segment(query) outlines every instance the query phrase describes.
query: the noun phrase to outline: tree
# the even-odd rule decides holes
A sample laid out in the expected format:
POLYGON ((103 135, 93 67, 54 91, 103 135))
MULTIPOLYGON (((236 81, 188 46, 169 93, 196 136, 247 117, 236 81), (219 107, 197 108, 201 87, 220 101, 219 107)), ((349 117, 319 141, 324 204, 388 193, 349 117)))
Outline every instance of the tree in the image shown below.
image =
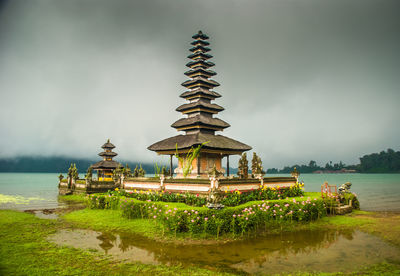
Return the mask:
POLYGON ((201 148, 206 144, 210 142, 208 141, 206 142, 205 142, 195 148, 191 147, 191 148, 186 155, 186 157, 184 158, 179 155, 178 150, 178 144, 176 144, 176 151, 175 155, 177 159, 178 159, 182 166, 182 173, 184 178, 186 178, 188 174, 190 174, 192 171, 192 166, 193 160, 197 158, 199 156, 201 148))

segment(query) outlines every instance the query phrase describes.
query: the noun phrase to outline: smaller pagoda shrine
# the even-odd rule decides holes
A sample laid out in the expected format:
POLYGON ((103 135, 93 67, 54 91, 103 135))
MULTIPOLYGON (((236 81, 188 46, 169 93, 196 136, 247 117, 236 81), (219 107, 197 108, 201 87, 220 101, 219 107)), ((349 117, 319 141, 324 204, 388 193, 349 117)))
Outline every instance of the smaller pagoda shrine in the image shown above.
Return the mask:
POLYGON ((122 165, 116 161, 113 160, 114 157, 118 155, 118 154, 112 151, 115 147, 110 141, 110 139, 108 139, 106 143, 101 147, 104 151, 99 153, 98 155, 104 158, 103 159, 103 160, 91 165, 91 168, 97 171, 97 175, 98 181, 112 181, 113 179, 113 170, 114 170, 118 167, 122 167, 122 165))

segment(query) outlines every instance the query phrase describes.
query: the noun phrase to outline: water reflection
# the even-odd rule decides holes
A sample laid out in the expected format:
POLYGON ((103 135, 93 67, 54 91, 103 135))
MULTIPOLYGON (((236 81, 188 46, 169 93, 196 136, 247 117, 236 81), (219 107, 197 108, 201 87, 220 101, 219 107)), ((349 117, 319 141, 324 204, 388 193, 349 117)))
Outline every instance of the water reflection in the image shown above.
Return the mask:
POLYGON ((48 238, 57 244, 72 246, 87 249, 95 249, 120 259, 141 262, 151 264, 169 264, 194 265, 226 271, 242 271, 250 273, 278 273, 298 270, 307 271, 353 271, 364 265, 372 264, 384 261, 400 261, 400 250, 386 243, 374 236, 358 231, 301 231, 244 240, 220 244, 197 245, 181 245, 165 244, 134 235, 102 233, 88 230, 63 230, 48 238))

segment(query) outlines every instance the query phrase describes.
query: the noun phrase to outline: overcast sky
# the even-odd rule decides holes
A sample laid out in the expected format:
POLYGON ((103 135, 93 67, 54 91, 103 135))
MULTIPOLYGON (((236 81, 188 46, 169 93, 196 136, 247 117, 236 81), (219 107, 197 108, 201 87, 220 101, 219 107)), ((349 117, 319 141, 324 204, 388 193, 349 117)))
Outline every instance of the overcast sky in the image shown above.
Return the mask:
POLYGON ((174 109, 185 102, 179 96, 185 89, 180 84, 188 78, 184 75, 192 35, 200 29, 210 36, 212 60, 216 65, 212 69, 219 73, 213 78, 222 85, 214 89, 223 96, 215 101, 226 109, 216 116, 232 124, 222 134, 250 145, 262 158, 265 167, 278 167, 315 160, 320 164, 342 160, 348 164, 357 163, 360 156, 390 148, 400 151, 400 34, 400 1, 371 0, 265 0, 261 1, 205 0, 200 1, 176 0, 143 1, 75 0, 61 1, 23 0, 17 1, 0 1, 0 86, 1 99, 0 120, 0 157, 10 157, 22 155, 59 155, 94 158, 108 137, 115 144, 119 159, 147 162, 168 160, 148 150, 148 146, 158 141, 179 134, 169 125, 183 116, 174 109))

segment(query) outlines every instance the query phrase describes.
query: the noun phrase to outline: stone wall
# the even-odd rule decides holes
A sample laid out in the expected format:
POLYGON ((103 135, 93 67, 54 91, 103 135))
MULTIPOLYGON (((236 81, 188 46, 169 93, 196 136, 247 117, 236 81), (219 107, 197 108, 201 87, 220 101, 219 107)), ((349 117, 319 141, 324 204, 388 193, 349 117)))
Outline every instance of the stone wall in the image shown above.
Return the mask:
POLYGON ((292 177, 267 177, 255 179, 253 178, 246 179, 208 178, 210 179, 202 178, 195 179, 189 178, 166 178, 163 175, 159 178, 126 178, 122 177, 120 181, 103 181, 85 180, 84 185, 80 179, 80 182, 69 178, 67 182, 59 181, 59 194, 66 195, 64 194, 91 193, 100 193, 117 188, 123 189, 127 191, 150 191, 162 191, 176 193, 189 193, 206 195, 214 188, 221 192, 237 190, 243 192, 257 189, 263 186, 278 188, 288 187, 296 184, 296 178, 292 177))

